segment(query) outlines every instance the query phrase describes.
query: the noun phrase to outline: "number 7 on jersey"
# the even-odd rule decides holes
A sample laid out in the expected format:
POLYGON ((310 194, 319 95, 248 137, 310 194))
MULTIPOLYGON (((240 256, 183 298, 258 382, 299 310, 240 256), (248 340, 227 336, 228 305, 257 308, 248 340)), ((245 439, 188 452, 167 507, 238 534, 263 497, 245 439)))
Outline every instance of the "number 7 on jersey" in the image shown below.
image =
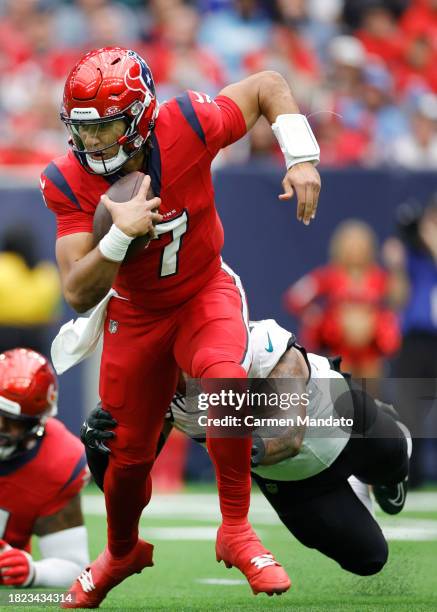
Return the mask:
POLYGON ((179 261, 179 253, 182 243, 183 237, 187 230, 188 224, 188 214, 185 209, 179 216, 169 221, 161 223, 155 227, 158 236, 171 232, 172 234, 172 241, 167 245, 164 248, 161 255, 160 268, 160 278, 171 276, 177 274, 179 261))

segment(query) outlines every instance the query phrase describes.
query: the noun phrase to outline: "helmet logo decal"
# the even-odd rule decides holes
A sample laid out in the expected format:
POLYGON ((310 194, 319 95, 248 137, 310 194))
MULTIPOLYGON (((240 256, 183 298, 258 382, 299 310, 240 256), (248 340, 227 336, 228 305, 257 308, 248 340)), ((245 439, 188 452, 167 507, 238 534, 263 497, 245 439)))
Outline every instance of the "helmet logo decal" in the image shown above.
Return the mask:
POLYGON ((117 106, 111 106, 106 110, 105 115, 111 115, 116 114, 120 112, 120 108, 117 106))
POLYGON ((125 73, 124 80, 126 85, 130 90, 142 92, 145 96, 146 104, 152 100, 155 96, 155 88, 151 72, 147 64, 136 52, 129 50, 127 54, 135 62, 135 66, 133 66, 125 73))

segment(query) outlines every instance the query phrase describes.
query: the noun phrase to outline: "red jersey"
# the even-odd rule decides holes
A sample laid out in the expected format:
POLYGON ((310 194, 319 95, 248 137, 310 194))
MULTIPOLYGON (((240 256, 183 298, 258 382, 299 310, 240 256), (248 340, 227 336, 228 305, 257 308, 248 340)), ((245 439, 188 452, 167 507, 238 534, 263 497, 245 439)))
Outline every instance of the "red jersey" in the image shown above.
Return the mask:
POLYGON ((54 514, 64 507, 69 501, 79 493, 88 477, 88 470, 84 450, 80 440, 67 430, 59 420, 50 418, 46 424, 45 433, 33 449, 9 461, 0 461, 0 538, 6 540, 11 546, 29 550, 31 536, 37 518, 54 514))
POLYGON ((306 347, 310 350, 326 350, 333 354, 339 354, 353 362, 363 361, 384 355, 392 354, 399 347, 400 335, 397 317, 385 304, 388 288, 388 274, 377 265, 370 266, 360 281, 353 280, 341 267, 331 264, 321 267, 317 268, 292 285, 285 295, 285 307, 293 315, 303 318, 303 325, 299 336, 306 347), (360 309, 360 316, 366 316, 371 322, 368 341, 365 345, 353 346, 347 339, 343 323, 344 316, 353 311, 356 306, 360 309), (311 305, 318 300, 322 300, 321 308, 314 309, 311 305))
POLYGON ((437 11, 428 0, 418 0, 410 4, 409 8, 404 13, 400 22, 400 25, 408 40, 412 40, 422 38, 432 45, 434 51, 437 51, 437 11))
MULTIPOLYGON (((220 149, 241 138, 246 130, 244 118, 238 106, 224 95, 212 100, 206 95, 190 91, 161 105, 155 129, 151 137, 153 147, 150 151, 143 171, 151 176, 153 192, 162 199, 160 211, 165 220, 156 226, 158 239, 152 241, 149 247, 131 261, 121 266, 113 288, 136 305, 153 310, 176 306, 192 297, 220 268, 220 254, 223 244, 223 229, 215 207, 210 165, 213 159, 220 149)), ((58 237, 77 232, 92 232, 93 216, 101 196, 120 175, 100 176, 86 172, 71 150, 67 155, 56 159, 43 171, 41 185, 47 206, 56 213, 58 237)))
POLYGON ((388 277, 386 272, 380 267, 375 265, 370 267, 359 282, 353 280, 342 267, 333 264, 329 264, 315 269, 291 286, 286 295, 286 308, 293 314, 298 315, 314 300, 321 297, 325 299, 329 308, 334 306, 338 303, 351 302, 368 303, 376 305, 382 304, 386 296, 388 277))

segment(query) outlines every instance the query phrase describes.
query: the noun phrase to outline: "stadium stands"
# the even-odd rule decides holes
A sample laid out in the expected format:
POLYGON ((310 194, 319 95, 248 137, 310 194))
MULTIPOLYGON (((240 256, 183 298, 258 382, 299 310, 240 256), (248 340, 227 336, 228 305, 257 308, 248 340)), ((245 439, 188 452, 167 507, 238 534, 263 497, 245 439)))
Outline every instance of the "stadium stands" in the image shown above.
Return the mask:
MULTIPOLYGON (((185 87, 214 94, 228 81, 261 69, 276 69, 286 76, 312 124, 323 147, 322 164, 329 167, 394 165, 413 169, 425 163, 431 169, 437 167, 437 97, 437 3, 433 0, 390 1, 316 0, 233 0, 124 0, 75 0, 68 2, 48 0, 1 0, 0 5, 0 103, 1 128, 0 165, 29 171, 31 166, 40 166, 64 149, 65 137, 62 124, 57 120, 61 87, 70 66, 87 49, 117 43, 135 48, 148 59, 154 72, 160 99, 166 99, 185 87)), ((249 145, 223 157, 222 164, 243 160, 258 154, 258 145, 249 145)), ((278 163, 275 141, 263 143, 262 153, 278 163)))

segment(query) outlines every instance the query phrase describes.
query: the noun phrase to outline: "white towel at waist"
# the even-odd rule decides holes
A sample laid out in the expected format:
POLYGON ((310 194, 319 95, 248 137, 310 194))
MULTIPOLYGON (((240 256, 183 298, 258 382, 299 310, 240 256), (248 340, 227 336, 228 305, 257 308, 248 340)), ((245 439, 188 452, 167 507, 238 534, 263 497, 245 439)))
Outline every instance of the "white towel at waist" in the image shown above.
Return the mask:
POLYGON ((51 350, 51 356, 53 364, 57 373, 61 374, 87 357, 95 350, 103 329, 108 303, 111 298, 119 295, 113 288, 107 294, 92 311, 90 315, 86 317, 80 317, 75 320, 71 320, 63 325, 52 343, 51 350))

